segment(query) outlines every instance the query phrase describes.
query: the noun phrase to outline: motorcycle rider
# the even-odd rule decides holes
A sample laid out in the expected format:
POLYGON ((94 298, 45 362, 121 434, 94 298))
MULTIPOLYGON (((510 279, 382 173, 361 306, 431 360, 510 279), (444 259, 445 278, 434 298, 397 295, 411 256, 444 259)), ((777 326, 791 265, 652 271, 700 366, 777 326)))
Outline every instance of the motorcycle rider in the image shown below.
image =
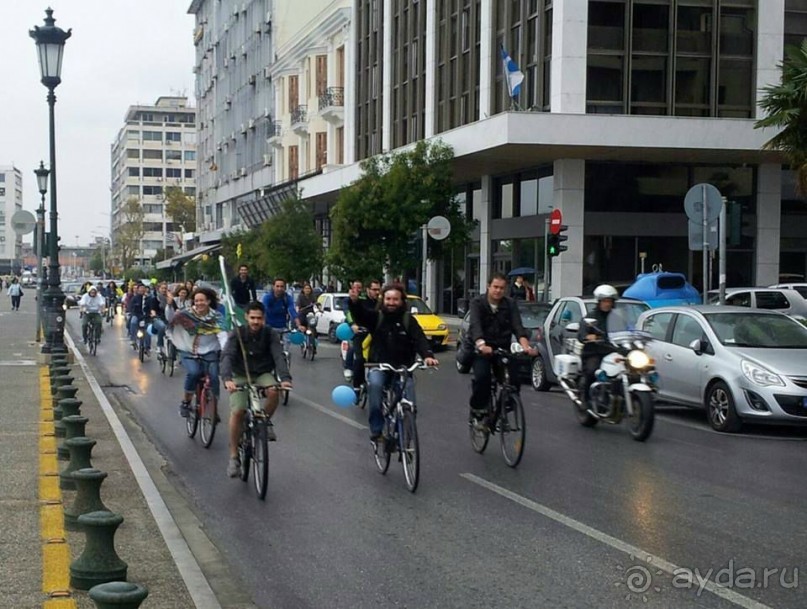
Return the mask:
POLYGON ((588 389, 595 380, 595 374, 601 363, 604 356, 612 352, 613 348, 602 339, 607 338, 608 326, 608 318, 614 307, 618 294, 617 290, 612 286, 607 284, 603 284, 594 289, 594 295, 597 301, 596 309, 587 315, 588 319, 594 320, 591 324, 583 319, 578 332, 578 340, 584 344, 582 355, 583 374, 580 389, 580 398, 582 402, 588 403, 588 389))

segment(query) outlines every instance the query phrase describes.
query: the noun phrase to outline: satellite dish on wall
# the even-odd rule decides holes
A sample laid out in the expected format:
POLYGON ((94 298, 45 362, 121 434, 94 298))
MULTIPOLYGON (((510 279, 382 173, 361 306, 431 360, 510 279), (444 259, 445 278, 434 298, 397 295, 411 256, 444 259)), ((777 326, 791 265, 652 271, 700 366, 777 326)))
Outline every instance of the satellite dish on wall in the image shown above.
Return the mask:
POLYGON ((26 210, 18 210, 12 215, 11 222, 12 229, 19 235, 24 235, 32 232, 36 224, 36 221, 32 213, 26 210))

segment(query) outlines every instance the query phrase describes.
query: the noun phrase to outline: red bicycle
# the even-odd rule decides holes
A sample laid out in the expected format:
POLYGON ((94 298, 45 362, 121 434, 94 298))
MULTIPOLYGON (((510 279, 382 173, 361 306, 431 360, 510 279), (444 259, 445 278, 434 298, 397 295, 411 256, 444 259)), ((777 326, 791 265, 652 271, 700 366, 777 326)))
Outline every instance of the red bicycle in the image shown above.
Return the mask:
POLYGON ((203 375, 197 383, 193 403, 186 419, 186 429, 189 437, 194 438, 198 428, 200 431, 200 438, 204 447, 209 448, 212 443, 219 420, 217 412, 217 400, 212 390, 211 379, 209 373, 209 363, 200 356, 192 357, 201 363, 203 375))

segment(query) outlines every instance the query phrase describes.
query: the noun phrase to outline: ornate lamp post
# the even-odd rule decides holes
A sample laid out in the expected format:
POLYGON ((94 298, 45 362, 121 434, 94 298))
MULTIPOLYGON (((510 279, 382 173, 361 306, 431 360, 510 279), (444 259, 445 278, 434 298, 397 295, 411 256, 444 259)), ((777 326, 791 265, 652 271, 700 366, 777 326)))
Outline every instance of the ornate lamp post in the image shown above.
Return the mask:
POLYGON ((43 301, 47 303, 46 310, 47 328, 46 341, 42 348, 42 353, 57 353, 66 351, 64 340, 64 327, 65 317, 63 307, 65 296, 61 289, 59 261, 58 234, 58 221, 56 177, 55 130, 54 108, 56 99, 54 90, 61 82, 60 76, 63 52, 66 41, 71 35, 71 30, 65 31, 55 25, 55 20, 52 16, 52 9, 47 8, 44 28, 36 25, 29 33, 37 45, 42 84, 48 88, 50 161, 50 230, 48 287, 43 295, 43 301))
POLYGON ((37 242, 35 246, 37 254, 37 317, 36 342, 42 342, 42 326, 44 318, 43 311, 43 302, 42 287, 45 280, 44 276, 45 236, 45 197, 48 187, 48 177, 50 172, 41 160, 39 168, 34 171, 36 178, 39 191, 41 195, 41 202, 37 212, 37 242))

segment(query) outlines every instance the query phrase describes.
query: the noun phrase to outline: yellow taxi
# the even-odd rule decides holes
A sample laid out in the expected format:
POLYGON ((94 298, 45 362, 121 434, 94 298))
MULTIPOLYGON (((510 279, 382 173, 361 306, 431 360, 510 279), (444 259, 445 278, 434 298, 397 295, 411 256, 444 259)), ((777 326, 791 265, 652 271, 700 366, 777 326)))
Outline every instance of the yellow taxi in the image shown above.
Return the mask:
POLYGON ((432 312, 426 303, 420 298, 416 296, 407 296, 407 304, 410 312, 419 324, 430 342, 434 350, 444 348, 448 345, 449 330, 448 326, 439 316, 432 312))

